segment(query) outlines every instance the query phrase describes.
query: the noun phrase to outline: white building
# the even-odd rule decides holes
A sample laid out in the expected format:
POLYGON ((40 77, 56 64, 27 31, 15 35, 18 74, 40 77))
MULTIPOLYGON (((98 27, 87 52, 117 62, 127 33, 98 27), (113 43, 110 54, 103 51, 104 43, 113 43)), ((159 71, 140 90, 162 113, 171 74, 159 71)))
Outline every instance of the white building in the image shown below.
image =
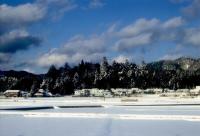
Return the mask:
POLYGON ((117 88, 115 89, 111 89, 111 90, 115 96, 129 96, 133 94, 133 89, 125 89, 121 88, 117 88))
POLYGON ((74 92, 74 96, 80 96, 81 95, 80 90, 75 90, 74 92))
POLYGON ((91 88, 93 89, 87 89, 75 90, 74 95, 76 97, 90 97, 88 96, 95 97, 112 97, 112 93, 108 90, 99 89, 95 88, 91 88))
POLYGON ((142 90, 138 88, 131 88, 132 92, 133 93, 137 93, 138 94, 142 93, 142 90))
POLYGON ((148 88, 144 90, 144 93, 149 94, 154 94, 155 93, 154 89, 150 88, 148 88))
POLYGON ((200 86, 196 86, 196 88, 190 90, 190 94, 195 95, 199 95, 200 93, 200 86))
POLYGON ((189 93, 190 90, 188 89, 177 89, 176 92, 179 93, 189 93))
POLYGON ((155 88, 153 89, 156 94, 159 94, 163 92, 163 89, 159 88, 155 88))
POLYGON ((101 89, 95 88, 91 89, 90 90, 90 96, 99 97, 103 97, 104 95, 104 91, 106 91, 101 89))
POLYGON ((104 97, 109 98, 113 97, 112 93, 109 91, 104 91, 104 97))
POLYGON ((90 95, 90 90, 88 89, 82 89, 80 90, 75 90, 74 95, 74 96, 81 97, 89 97, 90 95))

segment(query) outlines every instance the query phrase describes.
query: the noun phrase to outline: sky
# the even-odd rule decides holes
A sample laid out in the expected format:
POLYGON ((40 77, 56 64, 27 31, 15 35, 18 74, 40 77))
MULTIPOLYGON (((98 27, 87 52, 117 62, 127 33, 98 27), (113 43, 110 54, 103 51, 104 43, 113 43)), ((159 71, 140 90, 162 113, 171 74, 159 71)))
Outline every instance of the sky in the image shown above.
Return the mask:
POLYGON ((22 70, 34 73, 46 73, 48 69, 52 64, 58 67, 62 66, 67 63, 72 66, 79 64, 82 60, 90 62, 100 62, 105 55, 109 61, 125 62, 125 60, 139 64, 143 61, 148 62, 163 60, 172 60, 183 56, 190 57, 199 58, 200 44, 200 0, 0 0, 0 70, 22 70))

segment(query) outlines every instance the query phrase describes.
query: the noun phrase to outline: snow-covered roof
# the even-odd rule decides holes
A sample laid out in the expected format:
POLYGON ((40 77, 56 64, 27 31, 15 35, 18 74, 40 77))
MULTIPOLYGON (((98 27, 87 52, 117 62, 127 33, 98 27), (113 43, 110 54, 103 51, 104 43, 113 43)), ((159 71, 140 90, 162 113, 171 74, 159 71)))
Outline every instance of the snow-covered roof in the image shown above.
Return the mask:
POLYGON ((17 93, 21 91, 22 90, 7 90, 3 93, 17 93))

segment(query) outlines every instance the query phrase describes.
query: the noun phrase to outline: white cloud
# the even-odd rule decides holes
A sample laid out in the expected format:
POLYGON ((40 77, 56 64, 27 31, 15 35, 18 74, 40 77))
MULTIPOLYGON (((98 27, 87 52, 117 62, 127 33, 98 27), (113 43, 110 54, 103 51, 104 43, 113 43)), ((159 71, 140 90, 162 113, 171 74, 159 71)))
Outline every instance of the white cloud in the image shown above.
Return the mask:
POLYGON ((71 53, 75 54, 74 53, 78 52, 82 54, 90 54, 98 52, 104 52, 105 50, 105 41, 104 37, 100 37, 94 36, 96 37, 92 37, 87 39, 83 37, 75 37, 68 41, 64 46, 61 52, 63 52, 64 50, 64 52, 69 54, 71 53))
POLYGON ((22 29, 15 29, 17 30, 13 30, 7 33, 4 33, 4 34, 0 36, 0 46, 3 42, 4 43, 8 41, 16 38, 17 37, 25 37, 29 35, 28 32, 22 29))
POLYGON ((40 38, 31 35, 27 32, 26 27, 32 23, 38 21, 44 17, 46 13, 46 8, 39 5, 35 3, 27 3, 14 6, 13 6, 5 4, 0 5, 0 52, 13 53, 14 53, 18 50, 24 49, 22 50, 28 49, 28 47, 33 45, 37 45, 41 42, 40 38))
MULTIPOLYGON (((200 41, 199 42, 200 36, 200 31, 196 29, 190 29, 185 27, 185 22, 183 18, 179 17, 175 17, 169 19, 165 21, 161 21, 157 19, 138 19, 132 24, 125 26, 118 30, 116 29, 116 25, 113 25, 104 32, 102 34, 88 37, 85 37, 81 35, 77 35, 71 38, 62 46, 43 55, 39 57, 36 63, 40 66, 47 67, 53 64, 60 66, 67 62, 71 64, 75 64, 79 63, 82 59, 86 61, 91 61, 95 62, 99 60, 104 56, 111 54, 115 54, 117 53, 116 57, 110 58, 122 62, 126 59, 132 57, 133 55, 128 56, 118 55, 125 52, 129 52, 136 47, 141 46, 145 49, 149 46, 153 45, 158 42, 171 42, 177 45, 186 45, 191 46, 195 45, 195 46, 199 45, 200 41)), ((176 55, 168 54, 162 57, 164 59, 173 59, 181 56, 180 54, 176 55)))
POLYGON ((183 7, 183 12, 185 16, 186 14, 186 17, 194 19, 198 19, 199 16, 200 18, 200 0, 191 0, 191 4, 188 6, 184 8, 183 7))
POLYGON ((103 56, 103 54, 99 53, 88 54, 86 55, 87 54, 76 53, 70 56, 71 55, 64 54, 60 54, 56 52, 52 52, 54 53, 47 53, 43 55, 36 60, 35 64, 42 67, 49 67, 51 65, 57 65, 55 66, 59 67, 66 63, 66 62, 72 65, 76 65, 81 62, 81 60, 87 61, 90 62, 98 62, 103 56))
POLYGON ((120 55, 118 56, 114 58, 113 57, 113 61, 115 61, 119 63, 125 63, 128 59, 128 61, 132 60, 128 57, 123 55, 120 55))
POLYGON ((0 26, 3 27, 11 27, 15 26, 16 27, 20 27, 21 25, 25 25, 25 24, 34 22, 43 18, 46 12, 44 8, 36 4, 26 3, 27 4, 23 4, 16 6, 10 6, 5 4, 1 5, 0 6, 0 26))
POLYGON ((185 21, 184 20, 182 17, 175 17, 173 18, 172 18, 163 23, 163 25, 162 26, 166 29, 176 28, 183 25, 185 21))
POLYGON ((116 49, 120 51, 125 50, 130 50, 130 49, 135 47, 138 46, 150 44, 152 42, 152 38, 150 37, 152 37, 152 33, 144 33, 146 34, 141 34, 130 38, 126 38, 120 39, 121 40, 117 41, 115 47, 116 45, 116 49))
POLYGON ((14 53, 19 50, 23 50, 27 49, 31 46, 38 46, 40 44, 41 40, 37 37, 30 36, 27 31, 26 31, 22 29, 16 29, 18 30, 13 30, 7 33, 5 33, 2 35, 0 35, 0 52, 5 53, 14 53))
POLYGON ((181 34, 184 32, 182 31, 185 20, 181 17, 173 17, 175 18, 171 18, 165 21, 159 21, 161 20, 155 18, 151 19, 148 20, 143 18, 141 19, 136 20, 133 24, 128 25, 122 28, 117 32, 119 37, 115 45, 115 47, 118 51, 125 50, 123 51, 128 51, 133 48, 138 46, 151 45, 157 42, 163 41, 168 42, 176 42, 181 39, 182 40, 184 34, 181 34))
POLYGON ((17 67, 14 67, 14 63, 18 63, 17 62, 13 62, 13 59, 16 52, 20 50, 26 50, 30 47, 36 46, 40 45, 41 41, 42 40, 38 37, 32 36, 26 29, 29 25, 42 19, 46 14, 46 8, 41 6, 36 3, 24 3, 26 4, 21 4, 13 6, 5 4, 0 4, 0 65, 1 69, 12 69, 17 67))
POLYGON ((158 60, 174 60, 179 58, 183 56, 184 55, 178 54, 167 54, 165 55, 158 60))
POLYGON ((79 6, 73 1, 75 0, 37 0, 37 2, 36 3, 41 6, 45 8, 46 8, 46 9, 48 13, 48 17, 54 20, 60 18, 66 13, 72 10, 77 8, 79 6))
POLYGON ((37 60, 37 65, 44 67, 47 67, 54 64, 54 65, 59 66, 63 65, 66 60, 68 60, 67 57, 67 55, 54 53, 50 54, 52 53, 46 53, 37 60))
POLYGON ((122 28, 118 33, 119 36, 124 37, 130 37, 140 34, 144 32, 151 31, 157 29, 157 28, 160 23, 160 21, 159 20, 154 18, 149 20, 148 20, 144 18, 141 18, 137 20, 132 24, 128 25, 122 28))
POLYGON ((200 47, 200 29, 194 28, 193 29, 189 29, 185 30, 185 36, 183 40, 184 44, 197 46, 200 47))
POLYGON ((95 36, 93 37, 85 38, 81 36, 77 36, 73 37, 65 44, 59 48, 57 48, 41 56, 40 56, 38 60, 36 60, 36 64, 43 67, 47 67, 53 64, 57 66, 61 66, 65 63, 67 62, 71 64, 77 64, 82 60, 96 62, 96 61, 101 59, 106 51, 105 52, 106 48, 105 41, 104 37, 100 36, 99 37, 95 36))

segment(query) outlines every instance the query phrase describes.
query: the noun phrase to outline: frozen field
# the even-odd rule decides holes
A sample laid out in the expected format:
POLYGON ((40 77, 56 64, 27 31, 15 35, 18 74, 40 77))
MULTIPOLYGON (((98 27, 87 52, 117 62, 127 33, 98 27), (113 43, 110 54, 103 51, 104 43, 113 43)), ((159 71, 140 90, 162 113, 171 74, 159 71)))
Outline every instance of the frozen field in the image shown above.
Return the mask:
POLYGON ((118 100, 105 102, 97 99, 92 101, 87 99, 69 101, 64 101, 63 97, 59 99, 51 99, 46 102, 42 99, 32 100, 2 100, 0 114, 0 136, 70 136, 199 136, 200 132, 200 105, 193 105, 163 106, 139 106, 135 104, 135 106, 130 106, 130 104, 134 105, 134 103, 122 103, 118 100), (31 107, 45 107, 46 105, 47 109, 33 109, 5 110, 6 108, 31 107))

